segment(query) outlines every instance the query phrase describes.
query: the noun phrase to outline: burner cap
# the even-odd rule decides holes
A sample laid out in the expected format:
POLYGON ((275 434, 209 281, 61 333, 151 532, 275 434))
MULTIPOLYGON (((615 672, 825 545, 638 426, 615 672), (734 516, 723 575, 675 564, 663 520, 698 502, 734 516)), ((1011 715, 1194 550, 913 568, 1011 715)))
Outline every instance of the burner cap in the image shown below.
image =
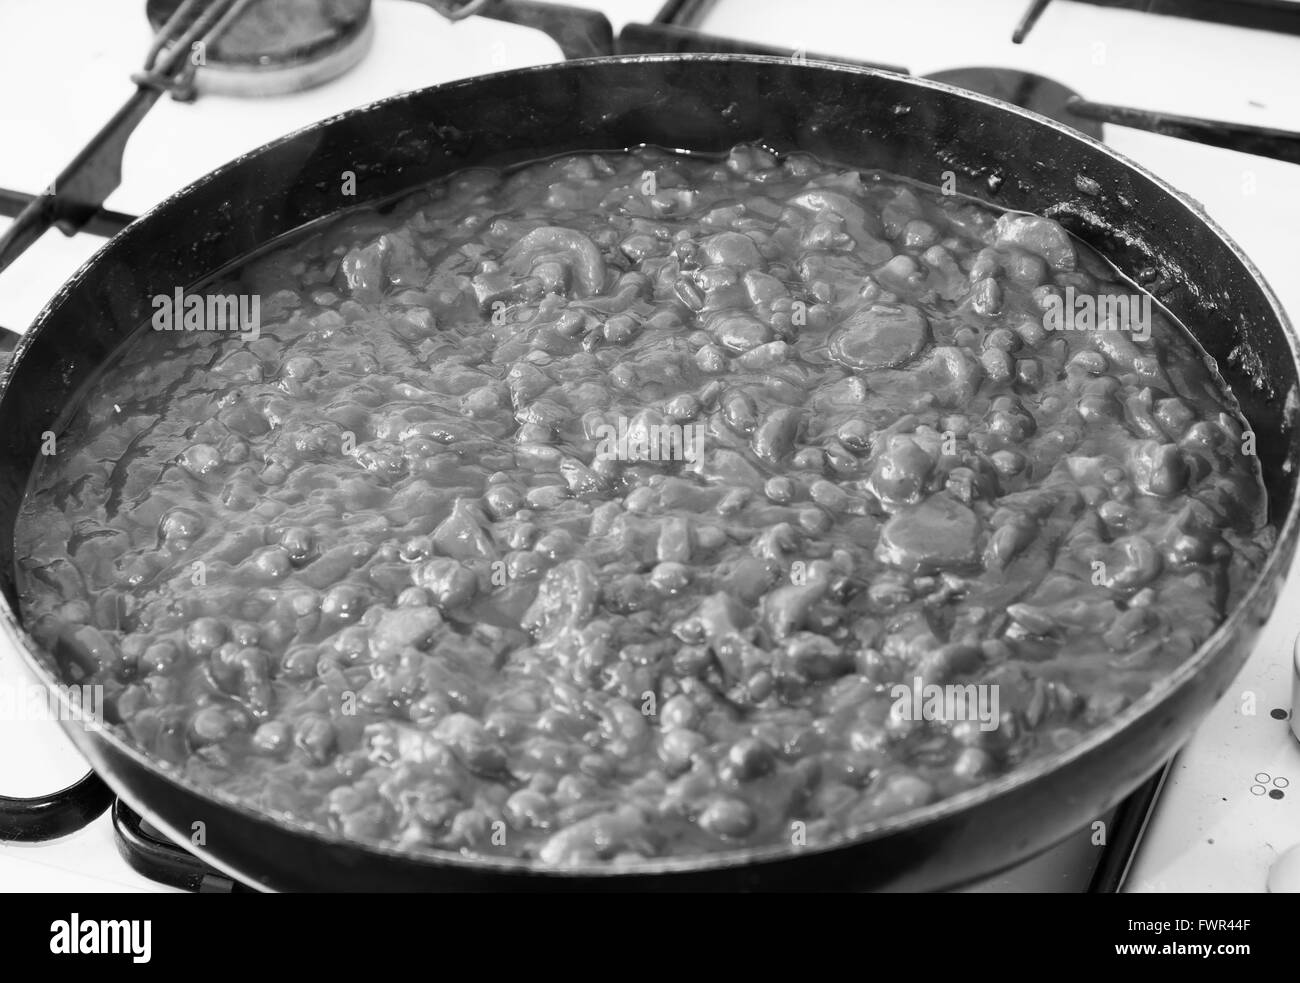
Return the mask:
MULTIPOLYGON (((372 37, 371 0, 254 0, 220 37, 207 46, 194 79, 198 92, 245 96, 271 96, 304 90, 338 77, 359 62, 368 49, 372 37)), ((147 0, 146 11, 151 27, 157 33, 183 0, 147 0)), ((181 26, 183 30, 193 20, 192 15, 181 26)))

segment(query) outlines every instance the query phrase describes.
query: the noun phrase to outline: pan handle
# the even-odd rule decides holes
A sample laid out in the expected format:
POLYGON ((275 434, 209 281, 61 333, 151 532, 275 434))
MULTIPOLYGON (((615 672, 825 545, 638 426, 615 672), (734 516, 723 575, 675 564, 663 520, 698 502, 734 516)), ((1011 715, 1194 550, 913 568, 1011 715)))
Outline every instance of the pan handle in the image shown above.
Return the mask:
MULTIPOLYGON (((0 842, 36 842, 62 837, 83 828, 106 811, 114 799, 114 792, 91 770, 75 783, 54 793, 31 798, 19 798, 0 795, 0 842)), ((14 347, 22 335, 0 326, 0 378, 7 371, 14 347)))
POLYGON ((53 839, 73 833, 87 825, 106 811, 114 800, 114 792, 91 770, 74 784, 52 794, 31 798, 19 798, 0 796, 0 841, 19 842, 35 842, 53 839))

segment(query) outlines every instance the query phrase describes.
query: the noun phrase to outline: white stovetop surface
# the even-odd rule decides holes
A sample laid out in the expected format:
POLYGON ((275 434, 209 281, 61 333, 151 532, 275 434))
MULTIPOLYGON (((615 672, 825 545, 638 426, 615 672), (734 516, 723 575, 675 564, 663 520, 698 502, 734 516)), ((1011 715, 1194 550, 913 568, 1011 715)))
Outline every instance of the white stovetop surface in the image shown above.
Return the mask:
MULTIPOLYGON (((789 48, 903 65, 917 74, 976 64, 1016 67, 1051 76, 1091 99, 1300 130, 1300 39, 1062 2, 1051 5, 1024 46, 1013 46, 1008 36, 1028 0, 924 0, 866 4, 844 0, 718 0, 700 29, 789 48)), ((1268 869, 1279 853, 1300 843, 1300 747, 1270 711, 1290 708, 1290 647, 1300 623, 1300 579, 1292 576, 1249 663, 1178 759, 1132 870, 1128 891, 1262 891, 1268 869), (1281 800, 1259 792, 1279 779, 1285 788, 1281 800)), ((375 44, 365 61, 345 77, 311 92, 254 103, 209 96, 190 106, 162 100, 137 131, 124 161, 124 182, 107 207, 136 214, 220 163, 303 124, 395 92, 484 72, 554 61, 560 52, 546 36, 525 29, 474 19, 452 26, 405 0, 375 0, 375 44)), ((44 186, 125 98, 148 39, 141 0, 5 0, 5 28, 0 34, 0 186, 33 192, 44 186), (54 37, 62 37, 60 62, 51 61, 54 37)), ((1106 141, 1199 200, 1257 264, 1294 318, 1300 316, 1300 279, 1294 275, 1300 214, 1300 167, 1108 126, 1106 141)), ((132 872, 118 856, 106 818, 52 845, 0 845, 0 890, 67 891, 164 890, 132 872)), ((55 722, 0 719, 0 792, 11 795, 35 795, 76 780, 85 766, 55 722)), ((0 324, 21 331, 59 285, 102 244, 92 235, 65 238, 52 231, 0 278, 0 324)), ((651 20, 662 0, 584 0, 615 23, 651 20)), ((0 687, 23 687, 32 679, 10 646, 0 642, 0 687)))

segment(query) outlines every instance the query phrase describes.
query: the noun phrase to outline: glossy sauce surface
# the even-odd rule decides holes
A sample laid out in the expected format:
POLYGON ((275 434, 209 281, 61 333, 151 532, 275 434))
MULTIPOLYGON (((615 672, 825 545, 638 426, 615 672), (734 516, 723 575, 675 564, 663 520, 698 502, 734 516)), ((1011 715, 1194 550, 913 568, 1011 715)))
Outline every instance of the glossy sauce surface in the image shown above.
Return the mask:
POLYGON ((522 856, 553 864, 629 862, 763 844, 818 845, 1073 745, 1182 663, 1213 630, 1258 568, 1272 539, 1248 427, 1199 349, 1155 306, 1141 325, 1139 292, 1047 218, 1007 213, 882 174, 739 146, 723 161, 656 152, 575 156, 503 172, 469 171, 382 209, 352 212, 256 259, 207 290, 260 298, 261 333, 146 330, 88 391, 35 476, 17 530, 25 619, 38 640, 70 644, 106 688, 111 722, 159 762, 268 812, 398 848, 522 856), (1133 301, 1079 331, 1050 316, 1098 297, 1133 301), (960 686, 972 703, 927 713, 926 687, 960 686))

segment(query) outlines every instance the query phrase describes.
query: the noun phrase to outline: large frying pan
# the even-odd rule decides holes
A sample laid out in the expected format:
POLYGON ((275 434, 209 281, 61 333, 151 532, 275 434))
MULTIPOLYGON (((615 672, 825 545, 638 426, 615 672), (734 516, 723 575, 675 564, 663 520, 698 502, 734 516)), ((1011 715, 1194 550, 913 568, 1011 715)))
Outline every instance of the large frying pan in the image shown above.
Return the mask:
POLYGON ((1054 217, 1146 286, 1183 320, 1220 365, 1254 430, 1279 539, 1256 582, 1214 636, 1164 683, 1074 748, 966 793, 871 826, 850 843, 831 849, 753 852, 666 862, 631 873, 589 869, 541 872, 523 863, 409 856, 361 846, 269 818, 162 770, 111 732, 91 733, 72 723, 68 731, 102 778, 143 815, 188 847, 194 822, 206 824, 205 860, 252 885, 268 889, 583 889, 939 888, 989 874, 1040 852, 1114 806, 1174 752, 1235 676, 1272 608, 1292 557, 1297 535, 1297 339, 1276 299, 1250 262, 1195 203, 1114 152, 1059 124, 999 102, 943 85, 884 73, 765 58, 698 56, 590 60, 480 77, 391 98, 313 126, 229 163, 168 200, 117 236, 61 289, 20 343, 0 395, 0 620, 44 680, 68 679, 58 654, 38 650, 17 616, 12 535, 15 513, 42 439, 74 391, 149 314, 149 297, 198 281, 282 233, 339 210, 341 173, 357 173, 357 204, 381 198, 469 165, 499 165, 576 150, 618 149, 643 143, 719 152, 741 141, 761 141, 778 150, 803 149, 837 162, 885 169, 937 184, 951 170, 961 191, 1054 217))

